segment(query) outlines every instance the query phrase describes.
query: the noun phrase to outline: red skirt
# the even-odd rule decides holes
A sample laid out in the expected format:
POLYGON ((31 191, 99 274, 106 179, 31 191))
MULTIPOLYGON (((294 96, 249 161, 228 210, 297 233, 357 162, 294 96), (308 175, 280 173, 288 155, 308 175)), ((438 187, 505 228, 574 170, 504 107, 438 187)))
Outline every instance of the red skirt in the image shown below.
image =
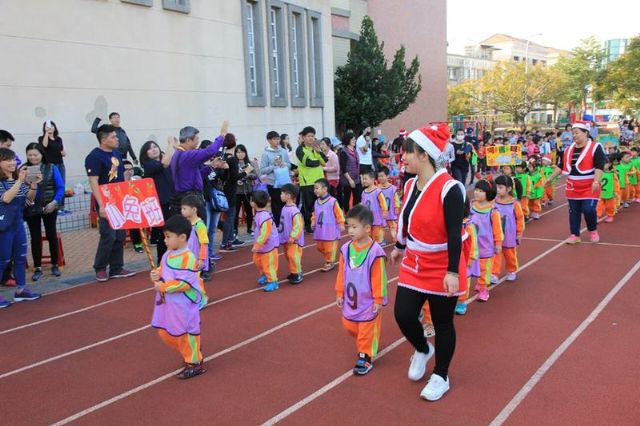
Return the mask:
POLYGON ((592 199, 600 199, 600 191, 596 192, 592 190, 594 179, 590 179, 574 180, 569 176, 566 182, 566 195, 567 199, 587 200, 592 199))
MULTIPOLYGON (((444 278, 447 272, 448 260, 448 251, 430 252, 421 252, 413 251, 407 248, 400 266, 398 285, 424 293, 448 296, 448 293, 444 287, 444 278)), ((461 295, 467 292, 467 272, 465 255, 463 250, 460 255, 459 268, 459 291, 454 295, 461 295)))

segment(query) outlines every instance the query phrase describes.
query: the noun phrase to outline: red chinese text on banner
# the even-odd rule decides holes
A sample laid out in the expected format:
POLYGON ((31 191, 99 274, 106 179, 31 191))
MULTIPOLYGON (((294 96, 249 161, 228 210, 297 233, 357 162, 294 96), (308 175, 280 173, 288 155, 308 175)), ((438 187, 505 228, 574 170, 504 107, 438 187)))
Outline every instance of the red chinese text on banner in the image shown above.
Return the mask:
POLYGON ((109 223, 112 229, 135 229, 164 226, 164 219, 154 182, 151 178, 108 184, 99 186, 100 194, 109 223))

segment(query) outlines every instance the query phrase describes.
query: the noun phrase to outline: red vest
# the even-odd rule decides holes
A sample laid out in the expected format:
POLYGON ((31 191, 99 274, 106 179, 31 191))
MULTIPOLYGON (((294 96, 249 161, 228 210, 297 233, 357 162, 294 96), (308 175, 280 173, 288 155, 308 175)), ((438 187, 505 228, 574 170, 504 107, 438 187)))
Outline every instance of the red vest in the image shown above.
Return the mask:
POLYGON ((572 168, 571 164, 576 143, 572 143, 568 149, 564 152, 563 163, 563 174, 567 175, 566 190, 566 197, 569 199, 599 199, 599 195, 600 191, 596 192, 592 191, 592 186, 595 174, 594 159, 595 151, 600 147, 599 143, 589 140, 583 149, 576 162, 575 166, 580 175, 576 176, 569 175, 572 168))

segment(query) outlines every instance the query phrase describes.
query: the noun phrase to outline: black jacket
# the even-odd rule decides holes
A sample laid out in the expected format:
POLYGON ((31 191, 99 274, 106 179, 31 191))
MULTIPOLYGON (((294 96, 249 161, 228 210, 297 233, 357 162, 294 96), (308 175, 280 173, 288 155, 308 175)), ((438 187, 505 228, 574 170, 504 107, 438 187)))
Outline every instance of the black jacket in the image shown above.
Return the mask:
MULTIPOLYGON (((131 142, 123 128, 117 126, 116 130, 116 135, 119 141, 119 145, 118 149, 123 159, 127 159, 127 155, 130 154, 133 161, 137 161, 137 158, 133 150, 131 142)), ((101 118, 96 117, 92 125, 91 132, 97 134, 98 129, 101 118)))

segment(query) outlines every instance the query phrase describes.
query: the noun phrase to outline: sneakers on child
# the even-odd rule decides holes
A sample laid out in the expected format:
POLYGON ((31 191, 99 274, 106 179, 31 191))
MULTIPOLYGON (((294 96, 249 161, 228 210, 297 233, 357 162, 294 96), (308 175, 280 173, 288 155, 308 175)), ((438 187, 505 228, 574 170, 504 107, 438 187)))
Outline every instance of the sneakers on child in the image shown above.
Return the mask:
POLYGON ((10 302, 1 296, 0 297, 0 309, 6 308, 10 306, 11 306, 11 302, 10 302))
POLYGON ((590 234, 590 241, 593 243, 597 243, 601 240, 600 239, 599 235, 597 231, 592 231, 590 234))
POLYGON ((189 379, 197 376, 202 374, 206 372, 206 368, 205 370, 202 362, 194 364, 187 364, 182 372, 177 375, 181 379, 189 379))
POLYGON ((275 291, 279 289, 279 285, 278 282, 270 282, 272 283, 267 283, 263 288, 264 291, 267 292, 271 292, 275 291))
POLYGON ((607 216, 607 218, 603 221, 606 223, 612 223, 614 221, 614 217, 612 216, 607 216))
POLYGON ((201 277, 204 282, 208 282, 211 281, 212 277, 211 272, 209 271, 204 271, 202 272, 201 273, 201 277))
POLYGON ((499 281, 499 280, 498 276, 494 275, 491 275, 490 282, 490 283, 494 285, 498 283, 499 281))
POLYGON ((216 253, 210 256, 210 262, 215 262, 220 260, 224 257, 218 253, 216 253))
POLYGON ((21 292, 16 292, 14 295, 14 300, 15 302, 26 301, 33 301, 41 298, 41 294, 33 292, 29 289, 26 287, 24 287, 21 292))
POLYGON ((328 272, 334 269, 335 265, 335 263, 330 262, 326 262, 323 267, 322 266, 321 272, 328 272))
POLYGON ((489 292, 486 288, 481 288, 478 294, 478 300, 482 302, 484 302, 488 301, 490 297, 490 293, 489 292))
POLYGON ((61 275, 61 274, 60 270, 58 266, 52 266, 51 270, 51 274, 56 277, 60 277, 61 275))
POLYGON ((353 369, 353 375, 366 375, 373 368, 373 364, 370 357, 366 354, 362 353, 359 353, 358 359, 353 369))
POLYGON ((292 285, 293 284, 296 285, 296 284, 300 284, 303 280, 303 274, 291 274, 288 279, 292 285))
POLYGON ((408 378, 413 381, 417 381, 421 380, 424 376, 426 371, 426 366, 429 360, 434 354, 435 351, 433 345, 429 342, 427 342, 428 348, 428 353, 423 353, 416 350, 411 358, 408 373, 408 378))
POLYGON ((624 202, 622 205, 623 208, 629 208, 630 206, 631 205, 627 202, 624 202))
POLYGON ((540 218, 540 217, 539 213, 535 212, 534 211, 531 215, 531 219, 535 220, 539 220, 540 218))
POLYGON ((440 399, 450 388, 450 383, 448 377, 446 380, 437 374, 433 373, 430 378, 429 381, 420 394, 421 398, 431 401, 436 401, 440 399))
POLYGON ((201 310, 205 308, 207 304, 209 299, 208 296, 204 295, 203 295, 199 304, 199 310, 201 310))
POLYGON ((42 268, 41 267, 37 267, 36 269, 35 267, 34 273, 32 277, 32 281, 36 282, 37 281, 43 276, 42 268))
POLYGON ((517 274, 514 272, 510 272, 512 273, 508 273, 506 277, 506 281, 515 281, 517 277, 517 274))
POLYGON ((426 338, 429 338, 435 336, 435 329, 433 325, 431 324, 425 324, 424 327, 424 333, 423 333, 426 338))
POLYGON ((580 237, 572 234, 567 240, 566 243, 572 245, 574 245, 581 242, 581 241, 580 237))
POLYGON ((262 275, 258 278, 257 282, 259 286, 264 286, 267 282, 267 277, 266 275, 262 275))
POLYGON ((467 311, 467 304, 465 303, 458 303, 456 304, 455 313, 458 315, 465 315, 467 311))

